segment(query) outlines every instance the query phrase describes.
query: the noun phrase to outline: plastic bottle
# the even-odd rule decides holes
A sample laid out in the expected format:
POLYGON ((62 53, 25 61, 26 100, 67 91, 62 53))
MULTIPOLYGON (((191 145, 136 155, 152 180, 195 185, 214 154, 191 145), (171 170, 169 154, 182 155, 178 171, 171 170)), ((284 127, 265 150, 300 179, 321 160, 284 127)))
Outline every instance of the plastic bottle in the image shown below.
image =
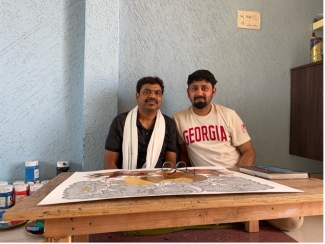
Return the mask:
POLYGON ((33 185, 30 185, 29 194, 30 195, 34 192, 41 188, 43 185, 43 183, 37 183, 33 185))
POLYGON ((14 186, 14 201, 15 205, 17 203, 29 195, 29 185, 27 184, 18 184, 14 186))
POLYGON ((322 59, 323 53, 322 48, 323 50, 322 45, 323 45, 322 38, 318 38, 315 34, 315 32, 312 32, 312 38, 310 40, 310 61, 311 63, 321 61, 322 59))
POLYGON ((39 181, 39 166, 38 161, 26 161, 25 164, 25 180, 26 182, 35 181, 39 181))
MULTIPOLYGON (((8 185, 8 184, 6 185, 1 185, 0 188, 0 210, 9 208, 14 204, 13 199, 13 185, 8 185)), ((1 221, 1 217, 0 219, 1 221)))
POLYGON ((69 161, 58 161, 57 164, 57 171, 56 175, 60 174, 62 172, 69 172, 69 161))

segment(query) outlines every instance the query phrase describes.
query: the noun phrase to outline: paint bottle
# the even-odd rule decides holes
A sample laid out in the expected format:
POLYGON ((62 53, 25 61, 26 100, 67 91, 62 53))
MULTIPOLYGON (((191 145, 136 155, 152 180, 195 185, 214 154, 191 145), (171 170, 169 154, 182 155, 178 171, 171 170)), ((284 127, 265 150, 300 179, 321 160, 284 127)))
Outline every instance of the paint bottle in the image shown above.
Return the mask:
POLYGON ((37 184, 30 185, 29 194, 30 195, 39 189, 43 186, 43 183, 35 183, 37 184))
POLYGON ((58 161, 57 164, 57 171, 56 175, 60 174, 62 172, 69 172, 69 161, 58 161))
POLYGON ((321 61, 323 58, 323 43, 322 38, 318 38, 315 34, 315 32, 312 32, 312 37, 310 40, 310 63, 321 61))
POLYGON ((13 185, 13 201, 15 205, 15 196, 14 198, 15 194, 15 186, 18 185, 25 184, 25 181, 14 181, 12 185, 13 185))
POLYGON ((13 185, 21 184, 25 184, 25 181, 21 180, 17 181, 15 181, 14 180, 13 185))
POLYGON ((0 209, 0 223, 2 220, 2 215, 8 210, 4 209, 0 209))
POLYGON ((44 185, 47 184, 50 180, 43 180, 40 182, 44 185))
POLYGON ((8 185, 0 185, 0 209, 7 209, 14 205, 13 198, 13 185, 6 184, 8 185))
POLYGON ((16 186, 15 184, 14 191, 14 201, 16 205, 19 201, 20 201, 24 199, 24 198, 28 196, 29 192, 29 187, 28 189, 29 185, 27 184, 17 184, 16 186))
POLYGON ((35 184, 40 183, 39 179, 38 181, 29 181, 25 183, 28 184, 30 186, 35 184))
POLYGON ((33 185, 37 183, 38 182, 33 181, 29 181, 29 182, 24 183, 28 185, 28 195, 29 193, 30 187, 33 185))
POLYGON ((28 182, 35 181, 39 181, 39 166, 38 161, 26 161, 25 164, 25 181, 28 182))

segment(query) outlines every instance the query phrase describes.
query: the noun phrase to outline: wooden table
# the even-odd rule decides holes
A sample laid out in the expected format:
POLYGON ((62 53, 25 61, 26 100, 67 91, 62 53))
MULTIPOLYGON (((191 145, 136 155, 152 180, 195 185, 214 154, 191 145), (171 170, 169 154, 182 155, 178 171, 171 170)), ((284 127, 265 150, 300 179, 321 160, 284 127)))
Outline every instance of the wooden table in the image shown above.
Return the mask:
POLYGON ((323 215, 323 181, 318 179, 280 180, 274 181, 284 185, 303 190, 303 193, 271 193, 239 194, 205 195, 171 196, 116 199, 41 206, 36 205, 57 186, 71 175, 71 171, 60 174, 37 191, 12 207, 3 216, 3 221, 16 220, 45 219, 45 242, 70 242, 74 236, 74 242, 88 242, 88 234, 123 231, 188 226, 238 222, 245 222, 246 232, 259 232, 259 220, 301 216, 323 215))

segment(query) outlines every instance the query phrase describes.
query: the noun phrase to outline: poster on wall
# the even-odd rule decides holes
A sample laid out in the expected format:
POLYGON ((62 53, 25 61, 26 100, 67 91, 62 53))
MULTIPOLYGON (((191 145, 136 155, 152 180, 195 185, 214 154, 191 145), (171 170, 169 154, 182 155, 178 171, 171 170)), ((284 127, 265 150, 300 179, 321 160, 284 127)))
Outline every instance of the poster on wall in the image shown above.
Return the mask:
POLYGON ((302 192, 301 190, 293 188, 264 179, 238 172, 230 171, 223 167, 193 167, 174 169, 154 169, 148 170, 144 169, 132 170, 107 170, 84 172, 76 172, 58 186, 43 199, 38 205, 46 205, 97 200, 122 198, 143 197, 174 195, 192 195, 242 193, 302 192))

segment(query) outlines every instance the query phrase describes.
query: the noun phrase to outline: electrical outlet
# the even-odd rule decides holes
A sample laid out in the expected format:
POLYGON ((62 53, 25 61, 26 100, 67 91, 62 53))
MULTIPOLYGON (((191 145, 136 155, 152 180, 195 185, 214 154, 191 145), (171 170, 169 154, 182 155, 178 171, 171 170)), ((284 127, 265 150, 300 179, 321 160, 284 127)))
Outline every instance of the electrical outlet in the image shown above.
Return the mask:
POLYGON ((260 12, 248 11, 241 10, 237 10, 237 27, 239 28, 256 29, 260 29, 261 16, 260 12))

